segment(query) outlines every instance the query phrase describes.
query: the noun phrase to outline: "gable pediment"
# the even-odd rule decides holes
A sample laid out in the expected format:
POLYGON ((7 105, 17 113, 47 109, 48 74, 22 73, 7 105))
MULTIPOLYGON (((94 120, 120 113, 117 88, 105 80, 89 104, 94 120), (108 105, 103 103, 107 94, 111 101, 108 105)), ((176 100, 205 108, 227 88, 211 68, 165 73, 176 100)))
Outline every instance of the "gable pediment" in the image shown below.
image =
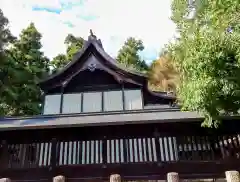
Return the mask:
POLYGON ((143 85, 130 78, 127 78, 126 76, 115 71, 109 67, 108 67, 104 61, 104 60, 99 57, 96 57, 92 52, 89 56, 83 63, 75 73, 70 76, 67 80, 66 84, 68 84, 75 79, 75 84, 79 79, 78 84, 82 84, 78 77, 82 77, 87 80, 92 80, 91 83, 93 83, 101 85, 112 84, 115 82, 115 84, 121 84, 122 82, 126 82, 138 86, 143 85))
POLYGON ((49 78, 39 84, 42 89, 45 90, 53 89, 55 87, 66 85, 74 78, 79 74, 80 74, 85 71, 88 70, 94 74, 95 74, 95 70, 101 70, 113 76, 115 80, 119 83, 124 82, 137 85, 142 85, 146 81, 146 77, 144 76, 139 75, 135 75, 124 70, 117 65, 116 60, 115 60, 105 53, 105 51, 94 42, 89 42, 84 46, 87 46, 74 56, 74 60, 68 64, 65 68, 63 68, 60 72, 50 76, 49 78))

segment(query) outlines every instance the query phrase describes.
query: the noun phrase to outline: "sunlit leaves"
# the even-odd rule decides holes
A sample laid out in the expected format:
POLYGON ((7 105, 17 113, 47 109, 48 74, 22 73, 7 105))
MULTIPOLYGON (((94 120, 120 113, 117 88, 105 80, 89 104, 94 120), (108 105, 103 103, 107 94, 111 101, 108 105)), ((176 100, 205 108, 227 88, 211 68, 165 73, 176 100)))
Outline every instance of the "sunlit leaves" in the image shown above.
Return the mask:
POLYGON ((151 88, 157 91, 166 91, 175 92, 176 90, 177 85, 179 81, 179 75, 172 62, 166 55, 165 56, 161 56, 158 60, 154 61, 153 62, 149 70, 149 84, 151 88))
POLYGON ((172 58, 180 74, 180 84, 178 90, 178 96, 184 110, 188 110, 197 111, 204 115, 206 119, 203 124, 209 126, 215 126, 219 122, 222 115, 229 115, 236 114, 240 107, 240 30, 238 26, 240 22, 239 15, 240 5, 237 0, 222 1, 216 0, 212 1, 204 0, 196 0, 196 14, 190 22, 184 15, 187 11, 187 5, 185 0, 173 0, 173 16, 172 18, 178 26, 181 34, 179 40, 169 46, 169 51, 171 52, 172 58))
POLYGON ((82 37, 75 37, 74 35, 70 34, 69 33, 65 39, 65 42, 64 42, 67 47, 66 54, 68 60, 72 60, 73 57, 75 53, 76 53, 82 49, 83 48, 84 40, 82 37))
POLYGON ((129 66, 134 68, 139 71, 145 71, 147 68, 147 66, 144 60, 141 60, 140 55, 139 57, 139 52, 143 50, 144 48, 143 42, 132 37, 129 37, 126 41, 122 47, 119 51, 117 57, 117 61, 127 67, 129 66))
POLYGON ((59 54, 55 57, 53 59, 50 64, 53 70, 53 72, 55 72, 61 69, 67 64, 71 61, 72 61, 73 56, 83 48, 84 40, 82 37, 75 37, 74 35, 70 34, 69 33, 65 39, 64 43, 66 46, 66 54, 59 54))

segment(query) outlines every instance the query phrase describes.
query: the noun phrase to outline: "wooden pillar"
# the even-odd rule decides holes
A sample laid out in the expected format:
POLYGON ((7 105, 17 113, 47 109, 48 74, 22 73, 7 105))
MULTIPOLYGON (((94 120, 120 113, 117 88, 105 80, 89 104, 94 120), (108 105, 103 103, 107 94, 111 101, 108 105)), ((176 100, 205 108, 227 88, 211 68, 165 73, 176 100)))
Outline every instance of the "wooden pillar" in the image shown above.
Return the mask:
POLYGON ((110 182, 121 182, 121 176, 118 174, 114 174, 110 176, 110 182))
POLYGON ((2 152, 0 156, 0 162, 1 160, 0 167, 0 168, 5 170, 6 168, 7 170, 8 164, 8 159, 9 161, 8 154, 8 146, 6 141, 4 139, 2 142, 2 152))
POLYGON ((159 139, 160 135, 157 128, 156 128, 153 134, 155 140, 155 144, 156 152, 157 160, 158 164, 160 164, 161 158, 160 156, 161 152, 159 139))
POLYGON ((179 182, 179 177, 178 173, 175 172, 171 172, 167 174, 167 182, 179 182))
POLYGON ((53 182, 65 182, 65 177, 61 175, 60 175, 58 176, 57 176, 53 178, 53 182))
POLYGON ((53 138, 51 142, 52 146, 51 154, 51 158, 50 163, 52 171, 53 169, 54 171, 56 166, 57 154, 56 156, 57 152, 57 142, 56 138, 53 138))
POLYGON ((240 182, 240 178, 239 173, 238 171, 226 171, 225 173, 227 182, 240 182))
POLYGON ((65 85, 64 83, 61 87, 61 92, 60 105, 60 114, 62 114, 63 108, 63 101, 64 93, 65 85))
POLYGON ((107 162, 107 136, 103 136, 102 145, 102 159, 103 167, 106 168, 107 162))

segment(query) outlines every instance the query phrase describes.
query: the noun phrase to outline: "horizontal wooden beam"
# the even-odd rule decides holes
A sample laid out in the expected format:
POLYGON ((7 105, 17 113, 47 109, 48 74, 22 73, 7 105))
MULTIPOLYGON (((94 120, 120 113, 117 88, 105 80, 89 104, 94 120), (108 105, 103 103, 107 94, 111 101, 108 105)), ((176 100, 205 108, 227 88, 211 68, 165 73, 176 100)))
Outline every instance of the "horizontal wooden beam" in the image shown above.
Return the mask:
POLYGON ((54 171, 50 171, 49 168, 36 168, 12 170, 8 170, 0 172, 0 176, 6 176, 14 180, 28 180, 51 179, 55 176, 62 175, 69 178, 76 179, 96 179, 107 180, 111 174, 117 174, 121 175, 122 179, 127 180, 142 180, 146 179, 151 180, 162 180, 166 179, 166 174, 173 171, 178 173, 180 178, 185 179, 209 178, 224 177, 224 172, 230 169, 240 170, 240 163, 237 161, 231 161, 225 162, 223 161, 218 163, 216 162, 188 162, 166 163, 158 164, 154 163, 142 164, 109 164, 104 166, 100 164, 98 165, 77 165, 56 167, 54 171))

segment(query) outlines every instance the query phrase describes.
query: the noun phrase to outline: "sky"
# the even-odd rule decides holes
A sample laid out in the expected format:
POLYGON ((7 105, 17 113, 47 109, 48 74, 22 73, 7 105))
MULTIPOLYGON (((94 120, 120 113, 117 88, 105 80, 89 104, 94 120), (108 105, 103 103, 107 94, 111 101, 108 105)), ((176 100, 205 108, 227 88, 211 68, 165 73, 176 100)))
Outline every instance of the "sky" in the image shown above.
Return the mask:
POLYGON ((142 58, 148 62, 157 58, 162 48, 166 44, 172 39, 176 32, 174 23, 170 20, 171 12, 170 6, 171 4, 171 0, 0 0, 0 7, 5 15, 9 20, 9 27, 12 33, 16 36, 33 21, 38 30, 42 35, 42 41, 43 47, 42 49, 47 57, 52 58, 60 53, 64 53, 66 49, 63 41, 69 32, 76 36, 80 36, 87 39, 90 29, 92 29, 95 35, 102 40, 104 48, 111 56, 116 57, 118 51, 129 36, 141 39, 143 41, 145 48, 141 54, 142 58))

